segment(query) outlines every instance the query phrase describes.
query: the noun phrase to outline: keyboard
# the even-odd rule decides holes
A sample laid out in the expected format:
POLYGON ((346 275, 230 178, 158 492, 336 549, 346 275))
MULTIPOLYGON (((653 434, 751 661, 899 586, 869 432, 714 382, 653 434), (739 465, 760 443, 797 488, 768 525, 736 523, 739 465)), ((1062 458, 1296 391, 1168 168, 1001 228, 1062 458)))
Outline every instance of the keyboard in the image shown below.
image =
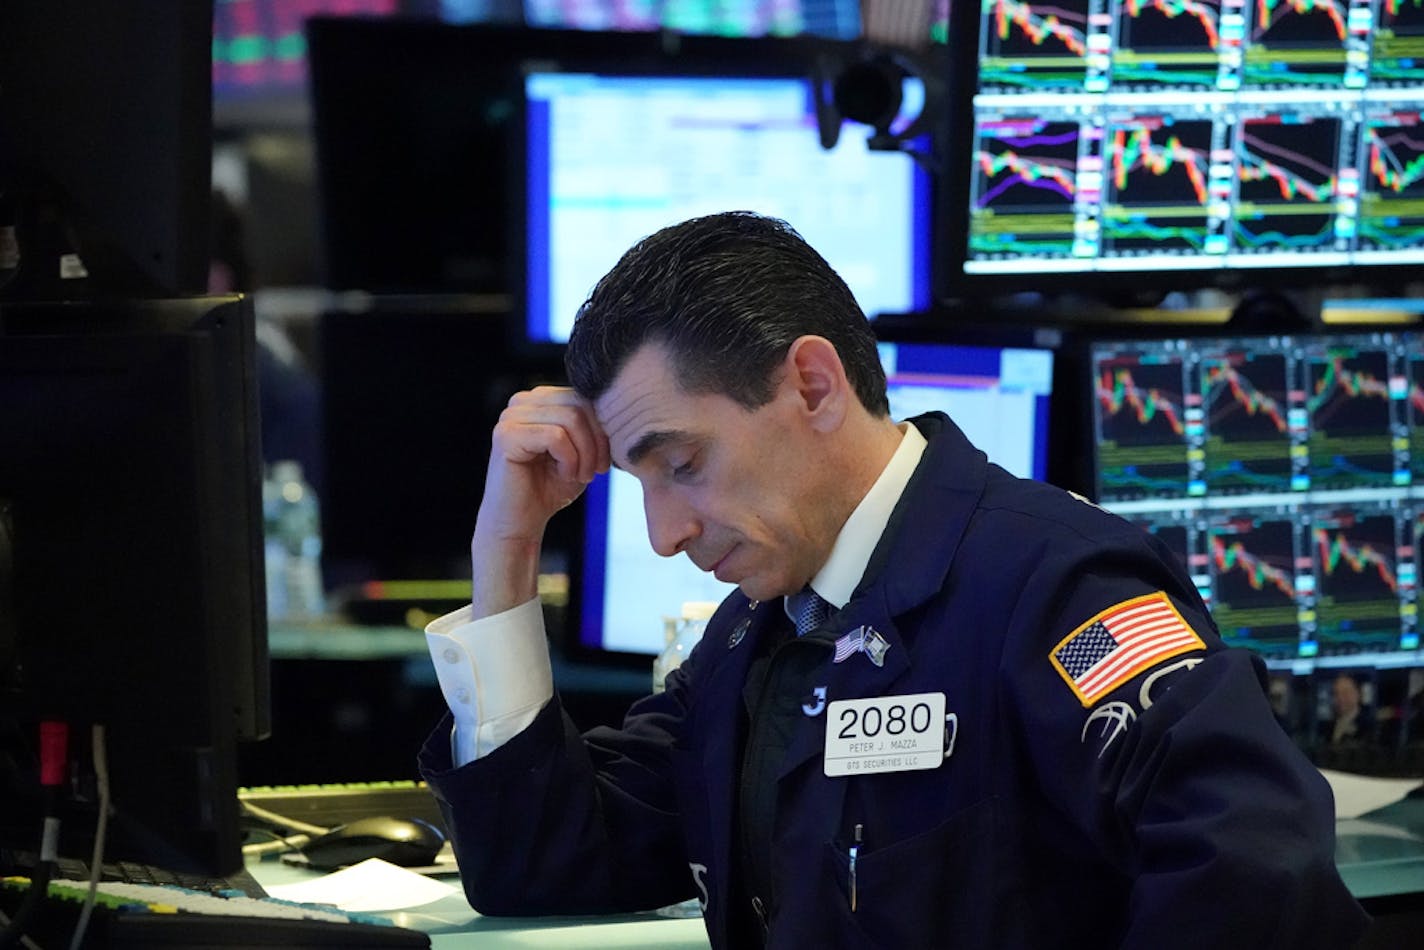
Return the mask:
MULTIPOLYGON (((217 877, 209 874, 176 871, 156 866, 126 861, 104 863, 101 868, 100 880, 104 882, 147 884, 182 887, 187 889, 215 894, 233 893, 258 898, 265 897, 266 893, 258 881, 244 868, 226 876, 217 877)), ((9 876, 29 877, 34 870, 37 855, 32 852, 0 848, 0 877, 9 876)), ((61 857, 56 861, 57 867, 53 877, 87 882, 90 876, 90 866, 85 860, 69 857, 61 857)))
MULTIPOLYGON (((236 894, 222 895, 166 885, 101 882, 84 945, 123 950, 169 946, 193 948, 279 947, 296 949, 341 947, 380 950, 429 950, 428 935, 395 926, 381 917, 346 912, 326 905, 309 905, 236 894)), ((66 946, 76 924, 89 887, 87 881, 55 880, 49 884, 48 899, 36 917, 29 935, 41 946, 66 946)), ((7 878, 0 886, 0 906, 11 916, 17 910, 29 883, 25 879, 7 878)))
POLYGON ((424 819, 443 829, 443 817, 432 793, 423 782, 397 780, 390 781, 243 787, 238 790, 239 801, 254 804, 282 816, 328 827, 368 817, 389 816, 424 819))

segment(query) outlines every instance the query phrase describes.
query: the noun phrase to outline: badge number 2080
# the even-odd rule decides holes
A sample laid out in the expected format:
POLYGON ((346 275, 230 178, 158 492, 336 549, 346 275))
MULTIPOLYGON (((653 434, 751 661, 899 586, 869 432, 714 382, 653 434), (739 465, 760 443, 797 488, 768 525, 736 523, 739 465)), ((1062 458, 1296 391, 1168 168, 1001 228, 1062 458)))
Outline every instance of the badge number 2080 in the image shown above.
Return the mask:
POLYGON ((825 776, 836 777, 935 768, 944 760, 946 698, 944 693, 922 693, 831 702, 828 709, 823 767, 825 776))

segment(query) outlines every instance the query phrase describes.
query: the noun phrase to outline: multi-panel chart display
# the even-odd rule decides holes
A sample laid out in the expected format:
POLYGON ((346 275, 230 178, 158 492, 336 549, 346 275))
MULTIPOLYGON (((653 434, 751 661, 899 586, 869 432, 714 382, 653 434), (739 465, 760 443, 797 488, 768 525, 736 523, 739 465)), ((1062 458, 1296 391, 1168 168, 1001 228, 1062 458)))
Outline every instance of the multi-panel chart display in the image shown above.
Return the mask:
POLYGON ((972 275, 1169 270, 1307 268, 1424 263, 1424 0, 981 0, 978 43, 981 66, 974 106, 968 245, 963 270, 972 275))
POLYGON ((1098 500, 1159 537, 1185 562, 1226 639, 1291 668, 1408 665, 1421 663, 1418 588, 1424 518, 1424 337, 1414 333, 1372 332, 1356 334, 1098 342, 1091 353, 1098 500))

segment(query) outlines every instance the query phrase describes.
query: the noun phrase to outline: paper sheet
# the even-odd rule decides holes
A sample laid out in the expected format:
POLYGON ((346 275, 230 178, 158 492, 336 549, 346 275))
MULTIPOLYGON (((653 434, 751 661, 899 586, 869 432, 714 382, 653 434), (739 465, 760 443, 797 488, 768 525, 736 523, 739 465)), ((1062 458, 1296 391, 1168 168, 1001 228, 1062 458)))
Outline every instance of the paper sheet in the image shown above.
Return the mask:
POLYGON ((382 860, 374 858, 323 876, 295 883, 267 887, 270 897, 301 903, 329 904, 350 912, 381 912, 412 908, 431 903, 456 892, 455 888, 448 884, 397 866, 382 860))
POLYGON ((1370 777, 1330 770, 1321 770, 1331 787, 1334 794, 1337 820, 1355 818, 1401 800, 1412 791, 1424 784, 1420 779, 1395 779, 1370 777))

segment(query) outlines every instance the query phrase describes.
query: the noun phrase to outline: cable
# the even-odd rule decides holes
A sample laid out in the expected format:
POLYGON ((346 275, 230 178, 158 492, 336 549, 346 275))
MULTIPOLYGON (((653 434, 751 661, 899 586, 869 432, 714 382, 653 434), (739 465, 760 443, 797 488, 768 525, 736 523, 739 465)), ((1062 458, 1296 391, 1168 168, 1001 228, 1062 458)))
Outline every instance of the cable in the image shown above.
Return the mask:
MULTIPOLYGON (((33 941, 30 937, 21 935, 19 939, 20 944, 28 950, 44 950, 40 946, 33 941)), ((8 926, 11 922, 11 918, 2 911, 0 911, 0 926, 8 926)))
POLYGON ((241 805, 245 813, 266 823, 299 832, 300 834, 284 835, 268 830, 278 840, 262 843, 245 845, 242 850, 244 857, 258 857, 270 854, 279 854, 298 850, 314 837, 327 834, 332 828, 312 824, 288 817, 251 803, 244 801, 241 805))
POLYGON ((315 825, 285 816, 249 802, 243 802, 242 806, 244 810, 255 817, 272 824, 298 831, 308 835, 322 835, 329 832, 332 828, 315 825))
POLYGON ((0 934, 0 950, 8 950, 23 941, 46 896, 58 859, 60 821, 56 814, 57 791, 64 783, 69 769, 67 723, 51 720, 39 722, 39 778, 44 800, 44 819, 39 853, 29 887, 15 915, 0 934))
POLYGON ((270 854, 285 854, 291 852, 298 851, 310 841, 311 837, 303 834, 293 835, 282 835, 270 829, 264 828, 257 828, 259 832, 271 836, 274 840, 243 845, 242 852, 244 858, 260 857, 270 854))
POLYGON ((79 950, 89 923, 97 897, 97 890, 101 874, 111 802, 111 789, 107 764, 105 730, 104 725, 95 723, 91 733, 93 763, 98 791, 98 815, 93 849, 90 864, 90 873, 85 901, 81 909, 70 944, 70 950, 79 950))

